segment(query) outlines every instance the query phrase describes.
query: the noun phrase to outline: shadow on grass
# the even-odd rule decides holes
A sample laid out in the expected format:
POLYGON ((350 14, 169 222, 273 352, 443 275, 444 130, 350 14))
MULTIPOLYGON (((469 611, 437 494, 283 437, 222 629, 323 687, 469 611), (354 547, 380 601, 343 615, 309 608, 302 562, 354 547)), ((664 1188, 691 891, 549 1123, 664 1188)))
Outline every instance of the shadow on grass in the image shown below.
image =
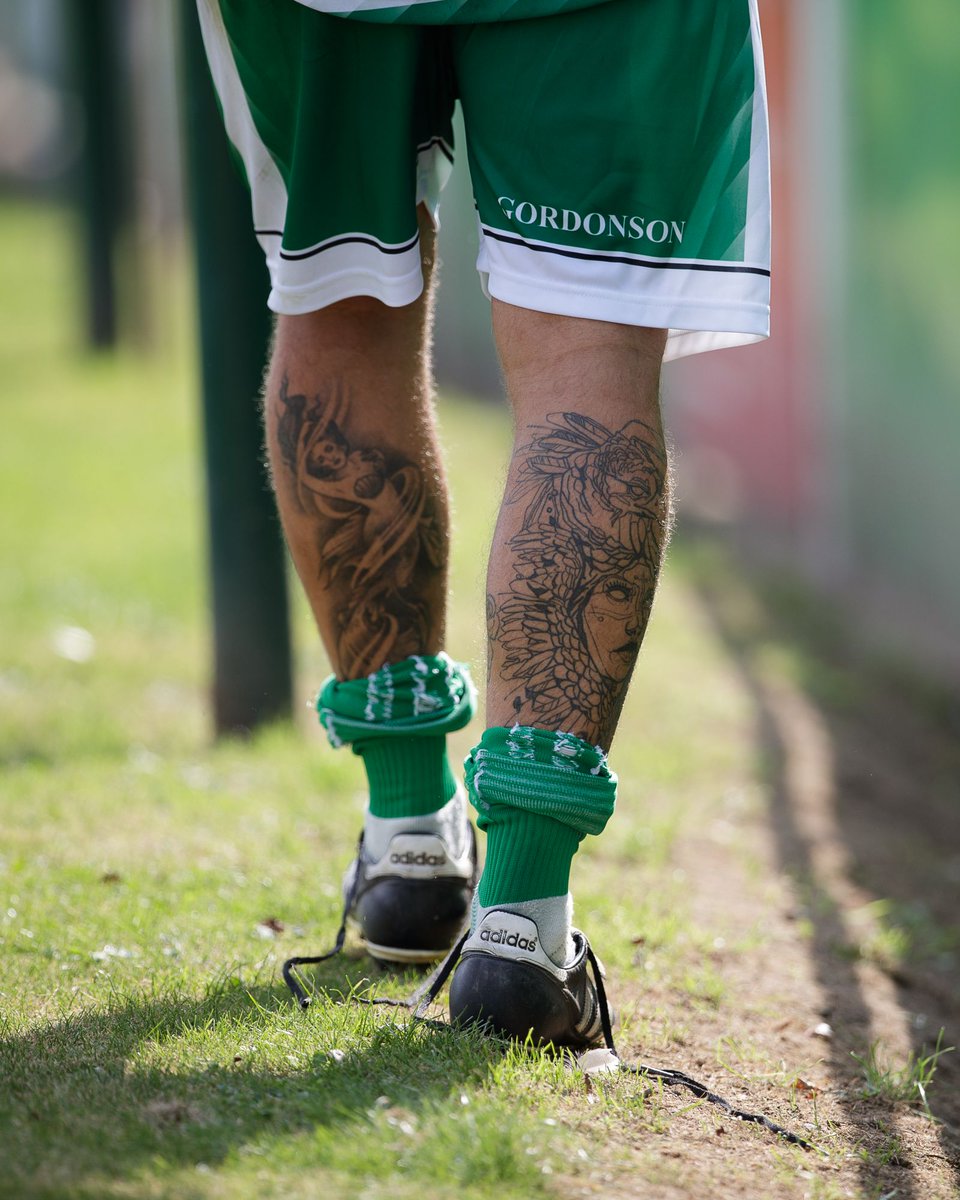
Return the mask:
POLYGON ((349 1170, 365 1160, 377 1168, 377 1129, 388 1135, 391 1111, 411 1119, 485 1078, 504 1054, 504 1046, 476 1034, 390 1016, 390 1010, 337 1002, 339 992, 363 985, 363 967, 349 963, 346 970, 326 969, 316 983, 331 988, 306 1015, 294 1008, 282 983, 248 986, 237 980, 211 987, 202 999, 182 995, 120 1000, 106 1011, 82 1011, 0 1041, 0 1160, 4 1165, 0 1193, 22 1197, 97 1196, 108 1183, 134 1180, 158 1167, 216 1166, 235 1154, 264 1154, 263 1143, 279 1136, 290 1167, 298 1134, 312 1134, 309 1166, 316 1169, 329 1149, 331 1170, 349 1170), (330 1131, 329 1147, 317 1149, 318 1131, 330 1131), (298 1054, 304 1035, 315 1031, 316 1041, 298 1054), (267 1054, 257 1051, 260 1038, 272 1043, 267 1054), (290 1037, 290 1056, 275 1047, 290 1037), (186 1040, 171 1056, 169 1042, 186 1040))
MULTIPOLYGON (((960 926, 960 759, 956 699, 903 669, 869 659, 852 648, 850 631, 803 588, 761 583, 735 571, 706 544, 694 541, 691 562, 705 612, 737 668, 754 708, 760 753, 767 770, 769 811, 780 867, 793 881, 800 908, 809 921, 814 969, 834 1036, 824 1049, 850 1124, 864 1130, 865 1143, 877 1139, 878 1103, 863 1104, 863 1073, 852 1054, 864 1054, 871 1037, 871 1009, 857 964, 867 958, 892 978, 916 1059, 930 1052, 943 1026, 945 1045, 960 1046, 960 926), (894 918, 864 941, 858 930, 857 915, 894 918), (770 662, 785 650, 790 657, 787 686, 783 686, 783 665, 770 662)), ((960 1152, 954 1141, 960 1124, 960 1055, 943 1057, 927 1097, 940 1139, 943 1160, 951 1166, 960 1195, 960 1152)), ((920 1195, 909 1171, 865 1160, 862 1170, 867 1195, 882 1183, 903 1200, 920 1195)))

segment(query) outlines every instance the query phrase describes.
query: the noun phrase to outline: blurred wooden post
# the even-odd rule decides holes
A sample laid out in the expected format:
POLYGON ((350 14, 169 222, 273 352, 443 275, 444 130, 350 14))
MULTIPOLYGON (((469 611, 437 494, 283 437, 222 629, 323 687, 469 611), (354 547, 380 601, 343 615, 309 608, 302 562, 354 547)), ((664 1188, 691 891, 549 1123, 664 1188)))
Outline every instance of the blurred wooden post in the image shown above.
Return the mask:
POLYGON ((79 167, 79 204, 84 240, 86 333, 89 345, 99 349, 114 346, 117 336, 115 256, 121 213, 122 162, 118 108, 117 35, 113 0, 71 0, 68 15, 74 74, 83 112, 84 138, 79 167))
POLYGON ((198 297, 214 638, 213 705, 217 733, 247 731, 263 721, 291 714, 292 680, 285 552, 275 507, 264 469, 259 396, 271 329, 266 303, 268 280, 264 260, 253 234, 248 192, 231 158, 207 69, 194 2, 183 0, 180 14, 189 206, 193 225, 198 297))

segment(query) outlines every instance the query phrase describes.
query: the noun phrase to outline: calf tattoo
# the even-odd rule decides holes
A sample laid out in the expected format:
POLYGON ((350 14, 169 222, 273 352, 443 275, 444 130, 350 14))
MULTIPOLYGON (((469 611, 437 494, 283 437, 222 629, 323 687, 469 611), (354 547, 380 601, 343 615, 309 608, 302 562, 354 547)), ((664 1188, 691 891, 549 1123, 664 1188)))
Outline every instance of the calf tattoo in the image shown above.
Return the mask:
POLYGON ((538 725, 575 732, 609 745, 653 601, 667 518, 666 458, 659 435, 648 425, 633 420, 615 432, 581 413, 551 414, 534 439, 518 452, 522 463, 505 503, 524 506, 520 529, 508 542, 514 575, 506 591, 488 598, 488 637, 491 648, 499 651, 501 678, 516 685, 514 710, 533 710, 538 725))
POLYGON ((280 458, 290 473, 292 496, 298 510, 318 522, 319 581, 334 594, 337 647, 341 670, 346 678, 357 678, 424 649, 428 636, 430 612, 423 593, 440 575, 445 556, 445 535, 420 467, 382 448, 357 445, 348 434, 350 404, 346 391, 337 384, 309 399, 303 394, 291 395, 286 375, 279 392, 280 408, 276 429, 280 458))

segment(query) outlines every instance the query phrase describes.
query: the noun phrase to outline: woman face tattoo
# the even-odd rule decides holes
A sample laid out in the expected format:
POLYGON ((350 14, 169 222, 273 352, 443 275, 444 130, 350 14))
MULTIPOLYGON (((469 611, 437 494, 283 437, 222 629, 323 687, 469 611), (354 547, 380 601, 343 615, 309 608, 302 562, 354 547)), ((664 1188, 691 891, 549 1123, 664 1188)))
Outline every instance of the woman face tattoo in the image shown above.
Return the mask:
POLYGON ((592 590, 583 610, 583 629, 586 642, 596 667, 602 675, 620 682, 628 678, 636 657, 641 626, 640 605, 641 583, 624 574, 603 580, 592 590))

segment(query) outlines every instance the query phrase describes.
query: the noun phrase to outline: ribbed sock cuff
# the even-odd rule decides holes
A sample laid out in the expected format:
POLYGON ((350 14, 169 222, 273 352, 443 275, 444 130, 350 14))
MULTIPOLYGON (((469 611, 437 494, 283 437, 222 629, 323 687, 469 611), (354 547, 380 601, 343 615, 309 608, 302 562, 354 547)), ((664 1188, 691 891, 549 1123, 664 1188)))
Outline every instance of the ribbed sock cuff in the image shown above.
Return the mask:
POLYGON ((369 784, 369 811, 373 816, 390 818, 419 816, 432 813, 443 807, 454 795, 456 784, 447 756, 444 736, 415 738, 374 738, 357 741, 355 751, 362 757, 369 784))
POLYGON ((397 663, 384 665, 380 670, 358 679, 340 680, 331 675, 323 685, 316 701, 319 720, 334 748, 369 738, 392 738, 431 737, 451 732, 466 726, 475 711, 476 693, 466 665, 455 663, 445 653, 433 656, 412 656, 397 663))
POLYGON ((470 798, 478 814, 478 826, 487 833, 486 863, 479 887, 479 902, 485 906, 563 895, 568 891, 571 861, 584 835, 601 833, 614 809, 617 782, 601 750, 570 734, 517 726, 510 729, 495 727, 485 730, 480 743, 466 760, 466 779, 470 798))
POLYGON ((487 840, 483 873, 478 890, 479 903, 485 907, 506 903, 532 900, 567 894, 572 860, 582 837, 570 828, 548 817, 513 808, 499 807, 495 815, 485 821, 487 840))

